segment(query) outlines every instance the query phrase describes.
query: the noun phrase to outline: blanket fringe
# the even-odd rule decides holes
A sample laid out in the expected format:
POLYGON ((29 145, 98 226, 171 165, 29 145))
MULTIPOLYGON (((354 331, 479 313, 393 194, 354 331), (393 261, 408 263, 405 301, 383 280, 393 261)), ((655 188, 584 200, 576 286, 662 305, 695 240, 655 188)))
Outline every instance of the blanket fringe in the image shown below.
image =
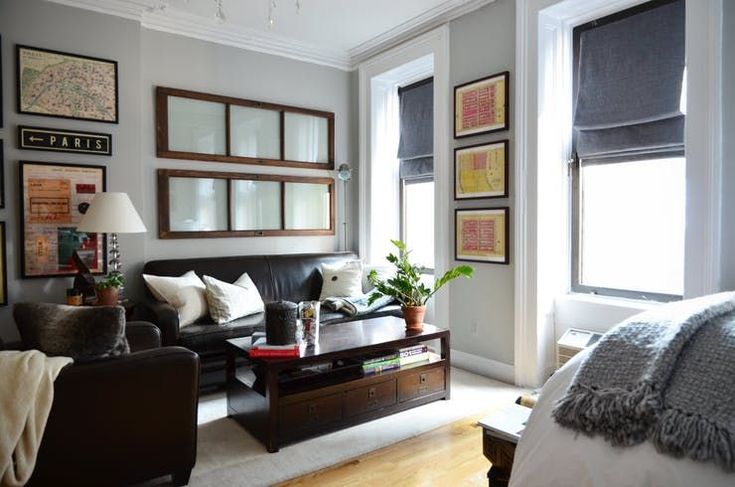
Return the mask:
POLYGON ((652 440, 658 451, 662 453, 667 453, 677 457, 682 457, 686 456, 697 461, 711 461, 727 471, 735 471, 735 440, 727 429, 719 426, 713 422, 698 415, 688 414, 679 410, 667 409, 662 414, 652 433, 652 440))
POLYGON ((652 384, 644 382, 631 390, 610 389, 602 390, 578 384, 571 386, 566 395, 556 403, 552 415, 558 424, 578 430, 590 436, 600 434, 614 446, 629 446, 641 443, 646 440, 661 410, 661 395, 652 384))

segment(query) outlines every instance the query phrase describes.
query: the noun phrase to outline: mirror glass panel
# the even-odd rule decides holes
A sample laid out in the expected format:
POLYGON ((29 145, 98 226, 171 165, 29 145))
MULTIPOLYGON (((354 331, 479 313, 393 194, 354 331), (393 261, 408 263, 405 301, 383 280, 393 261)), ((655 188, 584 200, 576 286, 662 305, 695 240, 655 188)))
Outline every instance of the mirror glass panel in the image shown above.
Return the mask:
POLYGON ((328 131, 328 118, 289 112, 284 112, 284 137, 285 141, 284 160, 305 162, 328 163, 329 144, 328 131))
POLYGON ((266 181, 232 180, 232 202, 233 230, 268 230, 281 228, 281 183, 276 181, 266 181))
POLYGON ((227 190, 227 179, 170 177, 169 182, 169 208, 170 230, 175 232, 228 231, 227 190))
POLYGON ((168 136, 169 150, 174 151, 221 155, 226 155, 226 129, 225 104, 186 98, 171 96, 168 99, 168 136))
POLYGON ((267 110, 255 108, 231 105, 230 109, 231 125, 231 155, 236 156, 256 158, 280 159, 280 112, 273 110, 267 110))
POLYGON ((285 187, 285 229, 330 229, 330 194, 329 185, 325 184, 301 183, 286 182, 285 187))

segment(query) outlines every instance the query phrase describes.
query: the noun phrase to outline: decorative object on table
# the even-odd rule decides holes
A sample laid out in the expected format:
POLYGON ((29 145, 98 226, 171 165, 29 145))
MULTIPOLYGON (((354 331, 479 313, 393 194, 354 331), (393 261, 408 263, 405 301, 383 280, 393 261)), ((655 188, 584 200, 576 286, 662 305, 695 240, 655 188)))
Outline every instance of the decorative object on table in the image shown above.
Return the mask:
POLYGON ((118 73, 116 61, 102 59, 19 45, 16 48, 17 59, 18 101, 18 113, 112 123, 118 123, 118 73))
POLYGON ((26 149, 101 155, 112 155, 112 134, 79 131, 72 131, 38 127, 18 126, 18 149, 26 149))
POLYGON ((423 320, 428 300, 447 283, 459 277, 472 278, 474 270, 470 265, 460 265, 449 270, 442 276, 434 281, 433 289, 422 282, 421 267, 410 263, 409 258, 410 251, 406 247, 405 243, 398 240, 390 240, 398 250, 398 255, 390 254, 385 258, 396 267, 395 275, 386 280, 381 280, 375 270, 370 271, 369 281, 375 286, 369 298, 369 304, 384 296, 391 296, 401 304, 407 331, 415 332, 423 330, 423 320))
POLYGON ((6 241, 6 225, 4 221, 0 223, 0 306, 4 306, 8 305, 7 276, 6 241))
POLYGON ((455 209, 455 260, 505 264, 509 264, 509 245, 508 241, 509 229, 509 207, 500 207, 499 208, 455 209))
POLYGON ((455 183, 454 200, 489 198, 503 198, 508 197, 508 163, 509 159, 508 152, 509 140, 497 142, 479 144, 455 149, 455 183))
POLYGON ((80 256, 80 250, 75 250, 72 255, 74 264, 77 269, 77 274, 74 276, 73 289, 77 290, 82 296, 83 300, 83 304, 92 304, 96 299, 96 283, 93 275, 85 262, 85 259, 80 256))
POLYGON ((122 274, 118 272, 112 272, 96 284, 97 302, 96 304, 100 306, 114 306, 118 304, 120 293, 124 285, 124 278, 122 274))
POLYGON ((0 209, 5 209, 5 198, 4 165, 4 141, 0 139, 0 209))
POLYGON ((343 239, 342 250, 347 250, 347 214, 348 210, 347 203, 347 184, 352 178, 352 170, 349 164, 343 163, 338 167, 337 174, 338 179, 343 182, 343 188, 342 192, 343 196, 343 239))
POLYGON ((20 161, 20 174, 22 218, 21 237, 21 277, 75 276, 77 270, 73 261, 74 250, 78 252, 92 273, 99 274, 106 272, 106 242, 102 235, 79 230, 78 226, 96 194, 106 189, 106 168, 101 166, 20 161))
MULTIPOLYGON (((85 231, 109 234, 110 242, 109 258, 110 275, 120 275, 122 271, 121 258, 118 240, 118 233, 146 233, 146 228, 134 207, 127 193, 117 192, 103 192, 95 195, 77 228, 80 231, 85 231)), ((119 286, 120 295, 124 289, 119 286)))
POLYGON ((68 288, 66 291, 66 304, 70 306, 82 306, 84 303, 84 298, 82 293, 79 289, 73 288, 68 288))
POLYGON ((318 344, 319 340, 319 330, 320 324, 319 319, 321 302, 317 301, 304 301, 299 303, 298 308, 298 314, 301 324, 303 332, 303 339, 307 346, 314 346, 318 344))
POLYGON ((459 138, 501 131, 509 129, 509 73, 507 71, 456 86, 454 92, 454 137, 459 138))
POLYGON ((266 335, 262 332, 257 332, 252 335, 252 345, 248 352, 249 358, 287 358, 300 357, 306 346, 304 342, 281 345, 274 345, 267 343, 266 335))
POLYGON ((290 301, 276 301, 265 304, 266 314, 266 328, 267 344, 272 345, 290 345, 296 343, 296 336, 298 305, 290 301))

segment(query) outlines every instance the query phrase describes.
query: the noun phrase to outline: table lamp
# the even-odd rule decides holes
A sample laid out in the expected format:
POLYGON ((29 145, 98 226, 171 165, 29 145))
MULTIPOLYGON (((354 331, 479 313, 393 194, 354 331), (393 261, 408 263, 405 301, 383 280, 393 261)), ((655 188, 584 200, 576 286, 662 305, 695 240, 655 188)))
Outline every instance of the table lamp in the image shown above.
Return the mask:
POLYGON ((95 195, 87 211, 77 226, 77 231, 93 233, 104 233, 109 234, 110 242, 109 258, 110 273, 121 273, 121 254, 119 249, 118 234, 123 233, 143 233, 147 230, 126 192, 102 192, 95 195))

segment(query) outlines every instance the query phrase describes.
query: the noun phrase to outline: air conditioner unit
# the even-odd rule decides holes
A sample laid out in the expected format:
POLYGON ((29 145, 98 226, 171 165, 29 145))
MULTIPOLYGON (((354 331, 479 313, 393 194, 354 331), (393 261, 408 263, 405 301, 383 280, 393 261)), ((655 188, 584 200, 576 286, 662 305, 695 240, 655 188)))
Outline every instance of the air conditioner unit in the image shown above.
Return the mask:
POLYGON ((602 337, 602 334, 586 330, 569 328, 557 342, 557 369, 564 365, 570 359, 585 348, 594 344, 602 337))

